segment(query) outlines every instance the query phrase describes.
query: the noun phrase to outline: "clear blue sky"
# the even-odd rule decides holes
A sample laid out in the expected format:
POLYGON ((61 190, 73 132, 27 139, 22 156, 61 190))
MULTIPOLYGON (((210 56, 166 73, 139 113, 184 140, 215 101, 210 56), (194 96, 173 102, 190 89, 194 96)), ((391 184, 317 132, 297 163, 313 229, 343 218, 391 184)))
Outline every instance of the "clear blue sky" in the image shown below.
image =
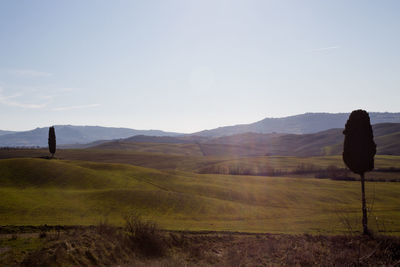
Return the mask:
POLYGON ((297 1, 271 1, 185 0, 133 1, 69 0, 59 1, 1 0, 0 6, 0 129, 24 130, 57 124, 92 125, 127 127, 139 129, 160 129, 169 131, 190 132, 227 125, 253 122, 266 117, 279 117, 307 112, 348 112, 359 107, 371 111, 400 112, 400 1, 333 0, 297 1))

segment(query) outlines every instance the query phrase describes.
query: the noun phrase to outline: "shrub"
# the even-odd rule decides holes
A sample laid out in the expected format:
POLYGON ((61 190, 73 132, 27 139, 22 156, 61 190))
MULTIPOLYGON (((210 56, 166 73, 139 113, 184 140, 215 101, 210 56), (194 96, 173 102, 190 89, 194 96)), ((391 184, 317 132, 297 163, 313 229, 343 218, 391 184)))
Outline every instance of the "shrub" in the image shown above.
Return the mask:
POLYGON ((145 256, 150 257, 160 257, 164 255, 166 250, 166 243, 157 226, 154 222, 148 221, 144 221, 138 213, 134 213, 125 217, 125 229, 127 234, 128 242, 132 247, 140 252, 145 256))

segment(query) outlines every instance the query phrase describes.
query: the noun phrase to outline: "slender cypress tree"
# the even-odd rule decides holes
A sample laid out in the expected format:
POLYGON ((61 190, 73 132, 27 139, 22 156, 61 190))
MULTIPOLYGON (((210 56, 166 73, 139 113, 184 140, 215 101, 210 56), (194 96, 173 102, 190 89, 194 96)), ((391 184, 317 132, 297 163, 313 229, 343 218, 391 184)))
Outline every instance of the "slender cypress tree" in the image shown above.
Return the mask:
POLYGON ((369 114, 363 110, 355 110, 350 115, 343 132, 345 136, 344 142, 343 157, 344 162, 351 171, 361 176, 362 206, 362 212, 363 214, 362 219, 363 233, 369 235, 367 219, 367 213, 365 195, 365 180, 364 176, 365 172, 373 170, 374 166, 374 157, 376 153, 376 145, 373 139, 373 132, 371 127, 369 114))
POLYGON ((56 151, 56 138, 54 126, 53 126, 49 128, 48 143, 49 150, 52 155, 52 159, 53 158, 56 151))

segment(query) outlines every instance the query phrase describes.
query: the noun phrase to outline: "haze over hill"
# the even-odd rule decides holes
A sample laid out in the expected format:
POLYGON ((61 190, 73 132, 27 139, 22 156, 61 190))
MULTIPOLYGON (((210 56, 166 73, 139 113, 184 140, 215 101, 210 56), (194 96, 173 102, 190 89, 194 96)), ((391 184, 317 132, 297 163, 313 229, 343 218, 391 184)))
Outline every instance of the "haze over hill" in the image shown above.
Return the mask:
MULTIPOLYGON (((109 140, 121 138, 125 138, 136 135, 168 136, 174 136, 179 135, 178 133, 166 132, 158 130, 138 130, 126 128, 103 127, 97 126, 83 126, 61 125, 56 125, 55 128, 56 133, 57 145, 78 144, 83 144, 93 142, 99 140, 109 140)), ((48 146, 48 127, 44 127, 42 128, 37 128, 31 131, 17 132, 0 136, 0 146, 48 146)))
MULTIPOLYGON (((348 118, 350 113, 307 113, 303 114, 279 118, 266 118, 260 121, 253 123, 221 127, 214 129, 197 132, 193 135, 215 137, 225 136, 250 132, 257 133, 280 133, 303 134, 314 133, 334 128, 343 128, 348 118)), ((372 125, 373 124, 388 122, 393 123, 400 123, 400 113, 374 112, 369 113, 372 125)))
POLYGON ((14 133, 16 132, 10 131, 8 131, 0 130, 0 136, 8 134, 14 133))
MULTIPOLYGON (((161 137, 149 136, 136 136, 125 139, 111 141, 100 144, 94 144, 91 148, 102 149, 133 150, 143 152, 150 152, 172 154, 214 156, 260 156, 269 155, 292 156, 314 156, 337 155, 342 153, 344 137, 342 133, 343 129, 331 129, 316 133, 308 134, 275 134, 248 133, 212 138, 213 137, 191 136, 161 137)), ((377 143, 377 153, 383 155, 400 155, 400 123, 383 123, 373 125, 375 143, 377 143)))
MULTIPOLYGON (((171 137, 177 136, 182 134, 157 130, 138 130, 126 128, 118 128, 94 126, 82 126, 60 125, 56 126, 57 145, 85 144, 96 142, 95 144, 90 144, 89 146, 97 145, 105 142, 103 141, 125 138, 140 135, 145 135, 142 137, 135 137, 134 140, 124 140, 127 142, 153 142, 151 136, 164 136, 163 143, 190 143, 203 142, 207 139, 240 134, 251 133, 256 133, 267 134, 271 133, 298 134, 311 134, 335 128, 343 128, 350 113, 338 113, 334 114, 326 113, 306 113, 298 115, 280 118, 266 118, 260 121, 254 123, 222 127, 186 135, 178 141, 171 137)), ((2 135, 0 131, 0 146, 47 146, 48 127, 34 129, 30 131, 9 133, 2 135)), ((376 113, 372 112, 370 115, 372 124, 382 123, 386 122, 391 123, 400 123, 400 113, 376 113)), ((154 142, 160 142, 156 137, 154 142)), ((271 136, 268 138, 277 138, 271 136)), ((88 146, 79 146, 83 148, 88 146)))

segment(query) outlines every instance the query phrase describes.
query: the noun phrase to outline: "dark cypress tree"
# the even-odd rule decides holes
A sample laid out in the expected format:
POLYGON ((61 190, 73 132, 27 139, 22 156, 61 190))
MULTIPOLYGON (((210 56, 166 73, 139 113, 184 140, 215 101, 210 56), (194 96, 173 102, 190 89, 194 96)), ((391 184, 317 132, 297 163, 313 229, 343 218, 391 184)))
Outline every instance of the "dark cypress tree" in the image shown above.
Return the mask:
POLYGON ((343 157, 344 162, 351 171, 361 176, 362 206, 363 217, 362 218, 363 234, 369 234, 367 223, 367 213, 365 195, 365 180, 364 176, 365 172, 373 170, 374 166, 374 157, 376 153, 376 145, 373 139, 373 133, 370 121, 369 114, 363 110, 355 110, 350 115, 343 132, 345 136, 344 142, 343 157))
POLYGON ((52 155, 53 158, 56 151, 56 138, 54 126, 53 126, 49 128, 48 142, 49 150, 52 155))

